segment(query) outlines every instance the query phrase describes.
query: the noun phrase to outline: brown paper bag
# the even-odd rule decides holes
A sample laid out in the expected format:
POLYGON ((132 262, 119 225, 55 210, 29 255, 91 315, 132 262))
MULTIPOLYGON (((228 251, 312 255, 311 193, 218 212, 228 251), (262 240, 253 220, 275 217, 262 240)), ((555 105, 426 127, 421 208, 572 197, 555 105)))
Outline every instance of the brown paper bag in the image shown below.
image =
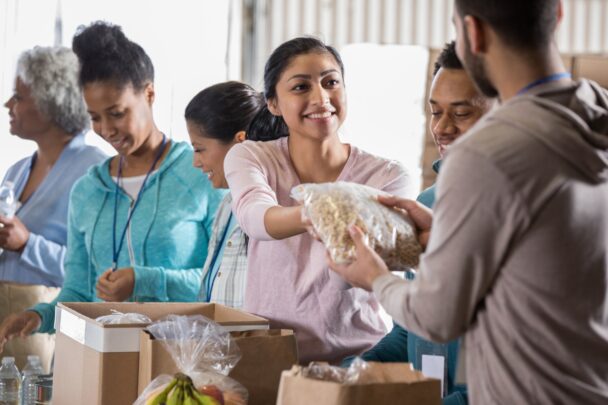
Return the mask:
MULTIPOLYGON (((241 351, 241 358, 230 374, 230 376, 245 386, 249 393, 248 405, 275 405, 281 374, 284 370, 288 370, 293 364, 298 362, 297 348, 294 333, 290 330, 252 330, 239 332, 231 332, 241 351)), ((143 330, 140 335, 140 349, 138 390, 140 394, 151 381, 160 374, 173 374, 178 371, 171 357, 162 344, 143 330)))
POLYGON ((254 330, 242 332, 231 332, 241 350, 242 357, 230 374, 230 376, 245 386, 250 391, 249 405, 275 405, 282 371, 288 370, 293 364, 298 362, 297 344, 292 330, 254 330))
POLYGON ((346 385, 334 382, 317 380, 302 376, 302 367, 296 365, 289 371, 282 372, 277 405, 359 405, 382 404, 419 405, 441 405, 440 380, 426 378, 420 372, 413 370, 410 363, 367 363, 371 366, 360 384, 346 385))

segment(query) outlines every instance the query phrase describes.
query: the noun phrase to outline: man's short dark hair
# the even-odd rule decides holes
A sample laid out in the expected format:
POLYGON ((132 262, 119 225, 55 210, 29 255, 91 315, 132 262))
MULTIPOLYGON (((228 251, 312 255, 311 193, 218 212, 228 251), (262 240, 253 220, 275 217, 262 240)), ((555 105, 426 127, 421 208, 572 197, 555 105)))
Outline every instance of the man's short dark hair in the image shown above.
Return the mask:
POLYGON ((559 0, 455 0, 456 12, 462 17, 469 15, 477 18, 487 23, 507 45, 520 49, 532 49, 545 47, 552 41, 557 22, 557 11, 559 4, 559 0))
POLYGON ((457 69, 461 70, 464 69, 462 64, 458 58, 456 53, 455 46, 455 40, 446 44, 434 63, 433 75, 434 77, 441 68, 452 69, 457 69))

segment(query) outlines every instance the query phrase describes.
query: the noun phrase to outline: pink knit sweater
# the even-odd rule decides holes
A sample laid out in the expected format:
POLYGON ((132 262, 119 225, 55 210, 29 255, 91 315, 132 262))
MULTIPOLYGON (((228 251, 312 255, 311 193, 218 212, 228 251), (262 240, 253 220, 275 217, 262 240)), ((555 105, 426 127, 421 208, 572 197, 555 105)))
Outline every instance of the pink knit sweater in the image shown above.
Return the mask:
MULTIPOLYGON (((290 190, 301 183, 292 165, 288 150, 288 137, 269 142, 255 142, 247 141, 232 148, 225 159, 225 173, 233 198, 233 210, 243 231, 250 236, 248 252, 248 273, 244 309, 269 319, 272 327, 295 329, 301 363, 306 363, 312 360, 339 361, 346 356, 359 353, 369 348, 385 334, 385 328, 378 314, 378 303, 373 295, 349 285, 327 267, 324 246, 306 233, 282 240, 274 240, 265 229, 264 216, 267 209, 277 205, 292 206, 297 204, 290 196, 290 190)), ((350 156, 337 181, 347 181, 368 185, 402 197, 410 197, 408 177, 403 167, 396 162, 374 156, 351 146, 350 156)))

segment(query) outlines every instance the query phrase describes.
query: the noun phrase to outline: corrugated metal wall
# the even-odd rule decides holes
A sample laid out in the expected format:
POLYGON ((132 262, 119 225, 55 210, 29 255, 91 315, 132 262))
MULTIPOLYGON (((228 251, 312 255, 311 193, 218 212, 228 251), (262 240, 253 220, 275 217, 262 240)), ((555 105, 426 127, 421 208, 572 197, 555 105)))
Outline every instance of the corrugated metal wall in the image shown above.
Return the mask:
MULTIPOLYGON (((420 45, 437 48, 454 37, 452 24, 453 0, 244 0, 245 8, 249 8, 248 17, 256 17, 249 25, 251 31, 244 33, 249 39, 251 58, 243 61, 244 79, 259 86, 264 62, 272 50, 287 39, 303 34, 314 35, 339 48, 346 44, 360 42, 420 45)), ((557 37, 560 50, 564 52, 581 53, 608 53, 608 0, 563 0, 565 17, 557 37)))

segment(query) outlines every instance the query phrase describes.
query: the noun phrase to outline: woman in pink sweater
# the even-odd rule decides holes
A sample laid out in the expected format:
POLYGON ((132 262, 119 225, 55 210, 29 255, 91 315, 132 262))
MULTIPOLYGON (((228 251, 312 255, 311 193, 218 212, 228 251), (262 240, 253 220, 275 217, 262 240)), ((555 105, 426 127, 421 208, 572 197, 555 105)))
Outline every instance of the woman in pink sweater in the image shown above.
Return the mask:
POLYGON ((401 196, 409 196, 408 177, 403 167, 396 162, 374 156, 339 140, 338 131, 346 116, 346 101, 343 64, 336 50, 313 38, 297 38, 280 45, 267 60, 264 74, 266 106, 250 124, 249 133, 256 133, 257 139, 282 137, 270 142, 246 142, 233 146, 224 162, 225 173, 233 198, 233 209, 243 231, 250 236, 248 256, 248 271, 244 309, 270 319, 272 327, 293 328, 296 332, 301 362, 306 363, 312 360, 339 361, 346 356, 359 353, 369 348, 385 334, 384 325, 378 314, 379 304, 372 295, 360 289, 353 288, 328 269, 324 245, 306 233, 306 224, 302 221, 301 206, 290 197, 290 190, 298 184, 346 181, 363 184, 401 196))

